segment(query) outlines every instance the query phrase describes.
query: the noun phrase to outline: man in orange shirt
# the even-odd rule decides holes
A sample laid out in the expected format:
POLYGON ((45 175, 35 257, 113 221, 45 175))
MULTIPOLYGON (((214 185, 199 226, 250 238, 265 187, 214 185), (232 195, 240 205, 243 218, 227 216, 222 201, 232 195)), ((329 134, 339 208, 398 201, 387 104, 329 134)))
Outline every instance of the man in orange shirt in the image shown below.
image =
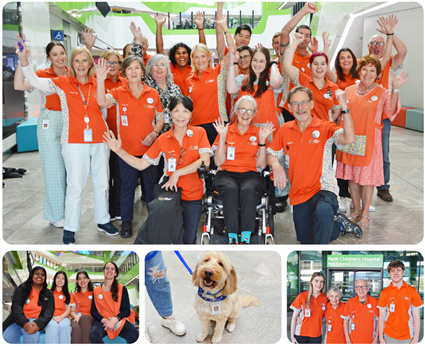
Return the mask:
POLYGON ((345 92, 340 90, 336 91, 336 95, 344 115, 344 129, 329 121, 323 121, 311 115, 314 104, 311 90, 302 86, 297 86, 288 93, 288 105, 296 120, 282 125, 268 149, 267 164, 273 168, 274 185, 281 189, 286 186, 287 178, 283 168, 279 162, 280 158, 285 157, 285 164, 289 169, 290 190, 289 195, 290 202, 293 207, 293 218, 298 241, 303 244, 327 244, 338 237, 341 231, 358 232, 358 226, 353 223, 343 214, 337 214, 338 208, 337 196, 338 188, 334 171, 332 167, 332 144, 344 145, 354 142, 354 129, 351 116, 347 104, 345 92))
POLYGON ((378 307, 380 311, 379 316, 379 338, 381 344, 391 343, 392 344, 414 344, 419 342, 420 326, 420 309, 424 305, 417 290, 403 281, 403 277, 405 273, 405 265, 400 261, 394 260, 386 267, 391 278, 391 282, 389 286, 382 291, 379 298, 378 307))
MULTIPOLYGON (((390 83, 394 77, 397 70, 401 68, 407 52, 407 48, 398 36, 394 33, 394 29, 397 22, 397 16, 392 15, 385 19, 393 32, 386 33, 380 30, 378 30, 386 34, 387 38, 387 44, 392 44, 398 53, 392 55, 388 63, 384 66, 382 66, 382 71, 380 79, 381 84, 391 92, 392 92, 392 83, 390 83)), ((384 168, 384 176, 385 184, 377 187, 378 192, 377 193, 378 197, 387 202, 392 202, 393 200, 392 196, 389 192, 390 169, 389 152, 390 147, 389 145, 391 125, 391 120, 384 116, 382 135, 382 148, 384 168)), ((384 54, 385 43, 382 35, 376 34, 371 37, 368 44, 369 54, 373 54, 377 56, 381 59, 384 54)))
POLYGON ((378 336, 376 332, 377 326, 376 320, 378 311, 377 307, 378 301, 377 299, 368 295, 369 287, 367 281, 363 279, 360 279, 355 282, 355 289, 357 296, 347 301, 341 317, 345 319, 344 324, 344 333, 346 338, 347 344, 353 343, 356 344, 369 344, 373 343, 376 344, 378 340, 378 336))

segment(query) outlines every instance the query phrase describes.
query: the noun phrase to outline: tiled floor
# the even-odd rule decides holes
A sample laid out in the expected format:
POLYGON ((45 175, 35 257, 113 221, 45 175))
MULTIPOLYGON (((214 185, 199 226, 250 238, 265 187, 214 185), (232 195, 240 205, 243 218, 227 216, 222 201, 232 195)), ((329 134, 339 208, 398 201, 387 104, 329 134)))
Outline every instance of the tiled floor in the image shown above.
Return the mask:
MULTIPOLYGON (((376 208, 376 212, 371 213, 371 221, 369 230, 360 239, 350 235, 341 236, 331 244, 337 245, 350 244, 416 244, 420 242, 424 233, 424 166, 423 133, 404 129, 393 126, 391 132, 391 148, 390 152, 391 170, 391 192, 395 201, 391 203, 384 202, 374 195, 372 203, 376 208)), ((24 168, 28 170, 23 178, 5 180, 5 186, 3 190, 3 237, 8 244, 62 244, 62 229, 55 228, 43 219, 43 198, 44 190, 43 173, 40 162, 38 152, 14 154, 3 162, 4 167, 24 168)), ((76 235, 76 244, 133 244, 136 235, 128 239, 124 239, 118 236, 110 237, 96 231, 93 213, 93 188, 89 178, 84 198, 81 222, 81 229, 76 235)), ((290 208, 284 212, 276 215, 275 220, 275 238, 277 244, 297 244, 290 208)), ((135 208, 133 226, 136 231, 140 228, 147 216, 145 203, 140 200, 140 190, 135 196, 135 208)), ((113 222, 119 228, 120 221, 113 222)), ((199 226, 198 236, 202 230, 199 226)))

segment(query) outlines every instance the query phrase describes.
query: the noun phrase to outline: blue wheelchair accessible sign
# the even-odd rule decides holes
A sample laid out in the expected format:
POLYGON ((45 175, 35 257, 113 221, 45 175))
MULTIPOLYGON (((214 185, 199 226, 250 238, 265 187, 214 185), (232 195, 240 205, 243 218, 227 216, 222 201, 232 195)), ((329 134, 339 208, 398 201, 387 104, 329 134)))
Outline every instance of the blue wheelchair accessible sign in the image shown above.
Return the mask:
POLYGON ((53 35, 53 39, 57 41, 62 41, 64 39, 64 35, 63 32, 59 31, 54 31, 53 35))

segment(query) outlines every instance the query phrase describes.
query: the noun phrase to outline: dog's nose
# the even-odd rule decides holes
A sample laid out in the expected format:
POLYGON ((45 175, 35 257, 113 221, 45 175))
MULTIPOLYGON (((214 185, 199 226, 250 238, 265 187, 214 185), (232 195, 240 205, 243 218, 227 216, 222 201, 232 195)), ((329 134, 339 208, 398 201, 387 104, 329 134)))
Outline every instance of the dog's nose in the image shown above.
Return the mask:
POLYGON ((213 275, 213 271, 208 269, 204 271, 205 276, 209 278, 210 277, 213 275))

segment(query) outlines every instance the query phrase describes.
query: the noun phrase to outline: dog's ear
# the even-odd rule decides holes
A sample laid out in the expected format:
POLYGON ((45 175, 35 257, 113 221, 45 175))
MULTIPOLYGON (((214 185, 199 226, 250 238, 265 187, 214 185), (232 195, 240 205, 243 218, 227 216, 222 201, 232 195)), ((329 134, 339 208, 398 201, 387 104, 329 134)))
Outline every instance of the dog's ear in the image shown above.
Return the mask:
POLYGON ((230 274, 229 274, 227 278, 225 287, 223 291, 223 294, 226 295, 230 295, 237 291, 237 277, 236 272, 233 265, 232 265, 230 274))
POLYGON ((194 286, 199 287, 200 283, 200 279, 198 275, 198 266, 199 262, 197 263, 192 275, 192 282, 194 286))

